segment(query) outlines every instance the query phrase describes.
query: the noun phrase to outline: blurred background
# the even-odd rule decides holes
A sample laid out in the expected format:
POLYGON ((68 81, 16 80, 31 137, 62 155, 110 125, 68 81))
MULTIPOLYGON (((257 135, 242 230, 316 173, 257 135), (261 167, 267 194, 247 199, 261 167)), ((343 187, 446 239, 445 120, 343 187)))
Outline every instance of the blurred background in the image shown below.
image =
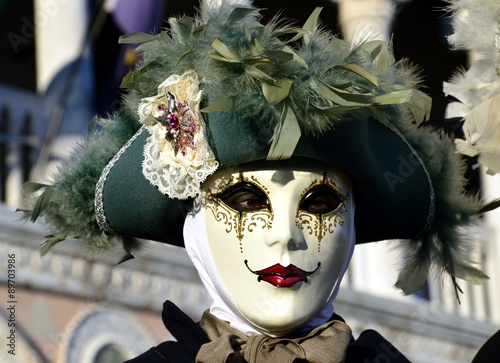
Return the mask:
MULTIPOLYGON (((15 209, 22 207, 21 184, 28 179, 50 183, 51 173, 85 135, 88 122, 96 115, 106 116, 120 108, 120 81, 136 61, 132 46, 118 44, 119 35, 137 31, 155 33, 168 26, 165 19, 174 15, 194 15, 198 0, 0 0, 0 337, 10 335, 7 287, 9 255, 15 255, 16 355, 9 354, 5 344, 0 345, 0 362, 115 363, 128 359, 171 337, 163 326, 160 316, 163 300, 170 299, 196 320, 209 305, 209 298, 183 250, 151 242, 134 260, 116 266, 120 254, 88 256, 79 249, 77 241, 63 242, 42 259, 38 248, 47 231, 39 225, 20 222, 15 209)), ((461 282, 464 292, 459 305, 450 284, 430 276, 424 290, 405 298, 394 288, 400 257, 393 248, 395 241, 358 247, 336 302, 336 310, 352 328, 356 337, 363 329, 375 328, 413 361, 419 363, 452 363, 470 362, 476 351, 500 326, 499 250, 498 213, 492 213, 467 232, 478 242, 477 259, 491 279, 480 287, 461 282)), ((424 89, 433 99, 432 124, 448 133, 460 133, 456 123, 444 121, 447 100, 442 86, 459 68, 468 68, 470 53, 450 49, 446 37, 452 33, 446 0, 308 0, 257 0, 253 3, 262 8, 265 21, 280 13, 302 25, 316 6, 322 6, 321 22, 341 37, 355 41, 369 37, 392 41, 397 59, 407 58, 421 69, 424 89)), ((500 193, 500 180, 487 175, 470 158, 468 174, 470 192, 480 191, 486 200, 500 193)))

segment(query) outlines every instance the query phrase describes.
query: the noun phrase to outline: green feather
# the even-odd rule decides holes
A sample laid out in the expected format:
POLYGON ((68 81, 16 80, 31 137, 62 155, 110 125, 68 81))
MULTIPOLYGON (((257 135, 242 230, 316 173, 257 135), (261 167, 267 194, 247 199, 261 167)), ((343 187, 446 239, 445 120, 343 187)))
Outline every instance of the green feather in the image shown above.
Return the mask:
POLYGON ((118 42, 120 44, 141 44, 156 40, 157 38, 153 35, 145 33, 139 32, 133 32, 135 33, 131 33, 120 36, 118 42))
POLYGON ((478 214, 480 214, 488 212, 500 207, 500 199, 496 199, 488 203, 483 206, 478 210, 478 214))
POLYGON ((63 240, 73 238, 81 239, 81 246, 85 249, 96 251, 108 249, 121 239, 118 237, 106 235, 98 226, 95 217, 94 202, 95 186, 104 168, 109 161, 132 136, 140 126, 134 115, 125 108, 116 114, 114 119, 100 119, 91 121, 95 125, 89 129, 92 133, 88 135, 86 142, 78 145, 74 150, 70 158, 60 166, 54 177, 55 181, 52 186, 33 183, 26 183, 23 188, 31 204, 31 208, 24 210, 25 217, 33 221, 41 217, 50 228, 51 232, 41 247, 40 251, 43 256, 47 253, 57 244, 63 240))

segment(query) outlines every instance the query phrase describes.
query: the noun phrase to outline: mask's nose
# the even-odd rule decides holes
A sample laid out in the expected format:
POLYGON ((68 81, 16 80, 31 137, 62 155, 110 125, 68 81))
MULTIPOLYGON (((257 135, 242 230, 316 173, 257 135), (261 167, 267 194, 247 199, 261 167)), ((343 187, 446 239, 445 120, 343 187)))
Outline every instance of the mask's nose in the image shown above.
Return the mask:
POLYGON ((303 248, 305 243, 303 236, 300 230, 296 225, 296 210, 297 206, 288 198, 286 196, 282 196, 279 201, 280 202, 273 205, 273 211, 274 215, 272 228, 265 235, 265 242, 269 247, 281 249, 282 253, 286 253, 290 251, 298 250, 303 248))

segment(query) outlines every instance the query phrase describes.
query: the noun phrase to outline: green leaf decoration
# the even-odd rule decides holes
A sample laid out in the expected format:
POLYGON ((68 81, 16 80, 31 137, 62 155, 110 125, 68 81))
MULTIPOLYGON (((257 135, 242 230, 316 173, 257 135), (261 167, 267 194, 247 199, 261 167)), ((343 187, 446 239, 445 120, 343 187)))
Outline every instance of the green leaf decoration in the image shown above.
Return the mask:
POLYGON ((230 60, 226 58, 216 54, 209 54, 209 57, 222 62, 229 63, 242 63, 242 61, 240 60, 230 60))
POLYGON ((330 86, 330 88, 333 92, 344 100, 352 103, 345 106, 354 106, 358 105, 358 107, 365 107, 369 106, 374 103, 374 96, 370 93, 363 94, 359 93, 355 93, 349 92, 337 87, 330 86))
POLYGON ((317 7, 311 14, 305 23, 302 28, 306 32, 304 35, 304 42, 307 46, 310 42, 312 38, 312 34, 318 24, 319 16, 322 10, 322 7, 317 7))
POLYGON ((267 82, 275 84, 276 83, 275 79, 271 77, 256 67, 251 65, 245 65, 245 72, 249 75, 253 77, 262 82, 267 82))
POLYGON ((378 87, 378 82, 377 77, 371 74, 367 71, 358 65, 354 64, 345 64, 340 66, 340 67, 350 71, 356 74, 365 79, 375 86, 378 87))
POLYGON ((251 41, 252 37, 250 30, 247 24, 244 24, 242 28, 243 32, 244 33, 247 40, 249 42, 251 41))
POLYGON ((473 284, 480 285, 489 279, 487 275, 480 270, 474 267, 466 265, 463 265, 458 262, 454 266, 454 276, 469 282, 473 284))
POLYGON ((287 46, 286 45, 283 49, 283 51, 289 53, 293 56, 293 60, 295 61, 301 66, 306 69, 308 68, 308 66, 307 62, 296 53, 291 47, 287 46))
POLYGON ((328 115, 328 113, 332 113, 337 115, 341 112, 344 112, 358 107, 350 106, 341 106, 337 104, 330 104, 328 105, 320 104, 313 102, 310 105, 317 109, 325 112, 325 115, 328 115))
POLYGON ((243 62, 247 65, 254 66, 267 64, 271 63, 271 60, 262 55, 257 55, 249 57, 248 57, 243 60, 243 62))
POLYGON ((142 78, 142 74, 138 72, 128 72, 124 77, 119 87, 125 89, 137 89, 140 84, 142 78))
POLYGON ((134 32, 132 33, 126 34, 119 37, 118 43, 121 44, 143 44, 152 41, 156 39, 155 35, 139 32, 134 32))
POLYGON ((250 49, 250 54, 252 54, 244 59, 244 63, 250 65, 255 65, 266 64, 271 63, 271 60, 264 54, 265 50, 264 48, 257 39, 254 39, 254 40, 250 49))
POLYGON ((335 87, 333 88, 340 90, 346 90, 354 86, 352 82, 347 82, 343 83, 335 84, 335 87))
POLYGON ((185 58, 187 56, 193 52, 194 50, 194 48, 191 48, 186 51, 180 56, 178 61, 177 64, 181 63, 185 58))
POLYGON ((273 32, 273 36, 277 38, 282 36, 295 35, 287 42, 294 42, 300 39, 305 35, 308 33, 304 29, 298 28, 292 28, 280 29, 282 28, 278 29, 273 32))
POLYGON ((379 95, 374 97, 374 102, 378 104, 401 104, 406 103, 410 101, 412 96, 413 90, 409 89, 407 90, 403 90, 391 92, 385 94, 379 95))
POLYGON ((264 53, 271 61, 278 63, 285 63, 290 61, 294 58, 293 54, 290 54, 289 52, 278 50, 265 50, 264 53))
POLYGON ((490 202, 489 202, 480 208, 478 212, 476 213, 480 214, 488 212, 500 207, 500 199, 496 199, 490 202))
POLYGON ((233 101, 231 97, 221 97, 212 102, 206 107, 199 111, 207 113, 212 112, 226 112, 231 110, 233 103, 233 101))
POLYGON ((374 118, 380 122, 381 123, 388 126, 391 124, 391 120, 389 116, 390 116, 387 112, 377 105, 376 106, 372 106, 370 107, 370 111, 374 118))
POLYGON ((195 36, 201 33, 205 30, 206 26, 206 24, 205 24, 198 26, 193 29, 192 34, 194 36, 195 36))
POLYGON ((262 87, 263 93, 266 99, 270 104, 275 105, 285 99, 288 95, 292 85, 294 81, 287 79, 278 80, 275 84, 268 83, 266 82, 262 82, 262 87))
POLYGON ((362 48, 368 50, 373 60, 379 57, 380 53, 386 48, 386 46, 385 42, 379 41, 371 41, 362 45, 362 48))
POLYGON ((169 22, 173 30, 175 30, 179 35, 182 40, 183 44, 187 43, 190 37, 191 37, 193 25, 193 18, 192 18, 188 16, 184 16, 180 19, 171 18, 170 17, 169 22))
POLYGON ((432 98, 423 92, 418 90, 414 90, 410 101, 409 106, 418 125, 430 119, 430 114, 432 106, 432 98))
POLYGON ((183 16, 177 23, 182 29, 183 33, 188 36, 190 36, 192 32, 193 26, 193 18, 189 16, 183 16))
POLYGON ((154 68, 159 66, 159 62, 153 61, 138 69, 129 73, 123 78, 119 88, 132 89, 137 90, 141 84, 144 80, 148 71, 154 68))
POLYGON ((49 206, 51 199, 55 192, 55 189, 52 187, 47 187, 44 191, 38 198, 35 203, 30 220, 31 222, 35 222, 43 211, 49 206))
MULTIPOLYGON (((241 58, 236 54, 232 52, 230 48, 217 38, 212 42, 212 47, 228 62, 241 62, 241 58)), ((218 58, 212 57, 213 58, 217 59, 218 58)))
POLYGON ((163 30, 156 36, 159 41, 164 43, 168 43, 168 42, 170 38, 169 32, 163 30))
POLYGON ((325 47, 325 51, 328 52, 334 51, 339 49, 349 49, 351 46, 349 42, 345 40, 337 38, 335 38, 325 47))
POLYGON ((384 71, 390 67, 391 65, 395 63, 395 59, 393 55, 386 42, 378 40, 376 40, 365 43, 361 46, 363 50, 368 51, 373 61, 373 65, 374 69, 380 72, 384 71))
POLYGON ((370 104, 373 96, 369 95, 358 95, 346 92, 340 89, 327 85, 323 82, 317 78, 311 77, 310 82, 311 88, 314 90, 326 100, 337 105, 344 106, 355 107, 359 107, 366 106, 370 104))
POLYGON ((79 238, 78 236, 73 233, 69 232, 71 233, 63 234, 58 234, 56 235, 52 234, 45 236, 46 240, 40 245, 40 253, 42 257, 46 255, 52 248, 60 242, 69 239, 74 239, 79 238))
POLYGON ((258 14, 258 10, 254 8, 246 7, 236 7, 231 13, 228 18, 228 22, 229 24, 233 24, 241 21, 246 19, 249 16, 253 14, 258 14))
POLYGON ((430 97, 421 91, 413 89, 406 90, 403 90, 391 92, 382 95, 374 96, 374 102, 378 104, 403 104, 408 103, 417 123, 420 124, 429 119, 432 101, 430 97))
POLYGON ((274 160, 287 159, 291 157, 301 136, 301 132, 299 124, 295 114, 291 108, 284 104, 283 108, 281 120, 276 126, 272 138, 272 143, 269 151, 267 157, 268 160, 274 160))
POLYGON ((260 55, 264 53, 265 49, 260 43, 258 39, 254 39, 253 43, 252 41, 252 46, 250 50, 251 54, 256 55, 260 55))
POLYGON ((50 187, 50 185, 34 182, 26 182, 22 184, 21 188, 23 195, 28 196, 32 195, 42 189, 50 187))
POLYGON ((45 256, 52 248, 60 242, 66 239, 66 235, 60 235, 56 236, 52 235, 48 235, 44 237, 48 238, 40 245, 40 253, 41 257, 45 256))

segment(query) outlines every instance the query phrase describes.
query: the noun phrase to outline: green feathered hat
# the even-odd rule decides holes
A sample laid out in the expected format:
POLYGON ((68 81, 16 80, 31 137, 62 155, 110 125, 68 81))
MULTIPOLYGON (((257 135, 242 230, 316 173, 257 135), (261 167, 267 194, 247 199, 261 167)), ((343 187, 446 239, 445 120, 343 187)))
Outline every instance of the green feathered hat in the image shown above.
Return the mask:
POLYGON ((405 61, 395 62, 390 48, 385 42, 371 41, 353 45, 322 30, 317 24, 320 9, 316 9, 301 29, 275 19, 266 25, 259 23, 259 10, 251 7, 238 7, 224 2, 221 8, 202 7, 199 17, 169 18, 170 29, 156 35, 132 34, 122 37, 120 42, 139 44, 140 65, 124 78, 122 87, 129 89, 121 110, 110 118, 94 120, 87 138, 59 170, 52 186, 27 183, 24 191, 34 196, 32 209, 26 213, 33 220, 42 215, 52 231, 42 248, 43 254, 63 239, 78 238, 88 249, 100 251, 122 242, 128 256, 138 246, 137 237, 183 246, 183 221, 205 178, 218 169, 258 160, 280 160, 298 157, 324 161, 347 171, 352 178, 356 209, 355 224, 358 243, 401 238, 407 260, 396 285, 408 294, 422 287, 432 264, 452 276, 474 281, 486 277, 471 265, 467 242, 459 231, 479 209, 477 201, 464 194, 463 168, 450 139, 422 123, 428 119, 430 98, 417 89, 418 80, 413 69, 405 61))

